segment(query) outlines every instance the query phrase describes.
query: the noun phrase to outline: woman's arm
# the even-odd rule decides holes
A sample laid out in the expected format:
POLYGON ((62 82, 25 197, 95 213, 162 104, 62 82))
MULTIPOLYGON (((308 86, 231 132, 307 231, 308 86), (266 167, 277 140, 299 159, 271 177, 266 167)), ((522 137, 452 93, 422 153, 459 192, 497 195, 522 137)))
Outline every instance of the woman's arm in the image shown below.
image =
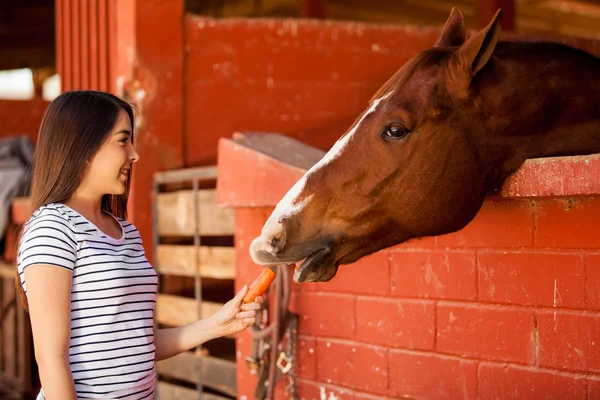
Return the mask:
POLYGON ((164 329, 158 329, 155 333, 156 361, 167 359, 186 351, 206 342, 219 337, 236 333, 255 323, 256 311, 260 308, 263 298, 259 297, 252 303, 246 304, 242 304, 242 299, 247 291, 247 286, 244 286, 236 295, 233 299, 226 303, 221 309, 211 316, 181 327, 164 329))
POLYGON ((33 336, 35 356, 44 393, 46 400, 77 400, 75 387, 69 364, 71 292, 72 278, 72 272, 66 269, 44 264, 38 264, 27 267, 24 271, 27 290, 27 296, 33 336))

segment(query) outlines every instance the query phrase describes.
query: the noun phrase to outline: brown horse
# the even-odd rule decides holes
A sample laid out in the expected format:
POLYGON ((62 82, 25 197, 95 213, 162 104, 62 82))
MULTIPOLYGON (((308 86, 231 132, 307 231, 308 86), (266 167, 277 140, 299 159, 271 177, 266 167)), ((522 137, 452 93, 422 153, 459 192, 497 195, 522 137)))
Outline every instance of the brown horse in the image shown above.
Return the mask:
POLYGON ((460 230, 475 217, 490 190, 496 188, 528 158, 564 155, 580 155, 600 152, 600 58, 559 43, 499 41, 501 13, 500 9, 487 27, 466 41, 463 19, 459 11, 453 9, 434 47, 421 52, 404 65, 375 95, 369 106, 333 147, 282 199, 264 226, 261 235, 252 242, 250 250, 254 262, 263 265, 297 263, 294 281, 328 281, 334 277, 340 264, 351 263, 373 252, 419 237, 440 235, 460 230))

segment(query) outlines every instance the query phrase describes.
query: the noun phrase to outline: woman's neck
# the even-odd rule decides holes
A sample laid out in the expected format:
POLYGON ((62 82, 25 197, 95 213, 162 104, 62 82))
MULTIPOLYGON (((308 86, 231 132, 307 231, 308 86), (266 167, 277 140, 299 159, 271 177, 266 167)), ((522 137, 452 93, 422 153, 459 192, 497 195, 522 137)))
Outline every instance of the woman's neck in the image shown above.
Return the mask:
POLYGON ((102 212, 101 207, 102 197, 87 195, 80 193, 75 193, 64 203, 69 207, 76 211, 90 221, 94 223, 102 221, 104 216, 102 212))

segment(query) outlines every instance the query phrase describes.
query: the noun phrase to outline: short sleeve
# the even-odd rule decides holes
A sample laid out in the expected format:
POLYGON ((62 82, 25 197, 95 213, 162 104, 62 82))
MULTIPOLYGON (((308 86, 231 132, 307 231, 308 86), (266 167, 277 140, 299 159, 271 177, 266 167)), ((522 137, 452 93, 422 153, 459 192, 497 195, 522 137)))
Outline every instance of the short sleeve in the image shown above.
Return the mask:
POLYGON ((55 266, 73 271, 77 255, 77 244, 71 223, 66 218, 59 214, 44 214, 31 219, 25 227, 20 243, 17 260, 18 271, 22 282, 24 281, 23 272, 27 267, 37 264, 43 264, 55 266))

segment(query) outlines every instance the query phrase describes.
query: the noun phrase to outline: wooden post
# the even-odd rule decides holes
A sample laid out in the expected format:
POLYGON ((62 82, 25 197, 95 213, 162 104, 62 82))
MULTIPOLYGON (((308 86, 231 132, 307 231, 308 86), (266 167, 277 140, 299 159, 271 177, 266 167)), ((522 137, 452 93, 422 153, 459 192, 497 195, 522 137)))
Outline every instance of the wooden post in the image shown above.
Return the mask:
POLYGON ((515 0, 478 0, 478 20, 480 28, 487 26, 498 9, 502 9, 502 21, 501 25, 503 31, 515 31, 515 0))

